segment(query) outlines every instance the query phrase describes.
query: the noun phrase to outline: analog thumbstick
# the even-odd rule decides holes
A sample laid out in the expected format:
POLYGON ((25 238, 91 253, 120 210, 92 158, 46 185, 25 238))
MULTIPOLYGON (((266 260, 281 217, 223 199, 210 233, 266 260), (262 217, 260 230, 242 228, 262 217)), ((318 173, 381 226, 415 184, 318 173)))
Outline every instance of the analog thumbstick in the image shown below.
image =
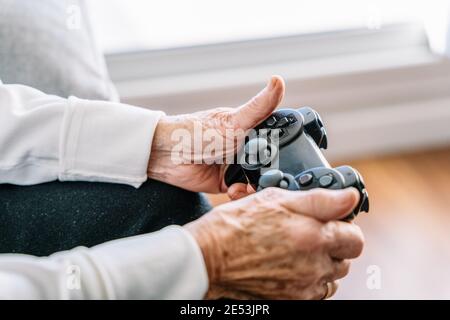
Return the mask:
POLYGON ((265 163, 267 159, 270 159, 270 150, 268 147, 268 143, 266 139, 260 138, 252 138, 245 146, 245 152, 247 156, 247 161, 245 161, 249 164, 252 164, 265 163))
POLYGON ((274 169, 266 172, 261 176, 258 183, 261 188, 274 187, 278 187, 284 176, 282 171, 274 169))

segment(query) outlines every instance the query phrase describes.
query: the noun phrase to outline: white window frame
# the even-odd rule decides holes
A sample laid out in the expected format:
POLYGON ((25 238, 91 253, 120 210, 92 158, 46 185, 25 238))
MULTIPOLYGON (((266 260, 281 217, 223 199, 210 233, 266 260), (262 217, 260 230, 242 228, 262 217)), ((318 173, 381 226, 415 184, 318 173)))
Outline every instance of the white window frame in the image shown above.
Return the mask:
POLYGON ((407 23, 383 27, 379 30, 360 29, 211 45, 172 49, 107 55, 107 63, 112 77, 124 102, 160 109, 172 114, 190 112, 210 107, 239 105, 258 91, 271 74, 280 74, 285 78, 288 90, 282 106, 311 105, 323 115, 330 135, 331 147, 328 153, 332 159, 366 156, 384 152, 409 150, 420 147, 434 147, 450 143, 450 64, 448 60, 432 53, 429 48, 425 32, 422 25, 407 23))

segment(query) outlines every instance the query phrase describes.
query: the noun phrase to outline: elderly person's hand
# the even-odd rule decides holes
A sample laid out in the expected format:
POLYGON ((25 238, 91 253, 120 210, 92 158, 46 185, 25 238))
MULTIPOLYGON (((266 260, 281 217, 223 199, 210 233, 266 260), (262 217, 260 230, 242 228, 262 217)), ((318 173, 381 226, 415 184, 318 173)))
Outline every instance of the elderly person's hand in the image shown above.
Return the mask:
POLYGON ((337 279, 344 277, 349 271, 349 260, 360 255, 363 247, 363 235, 357 226, 349 222, 337 221, 348 215, 358 202, 358 192, 352 188, 338 191, 319 189, 308 191, 289 191, 277 188, 267 188, 262 191, 239 200, 219 206, 201 218, 185 226, 194 236, 202 250, 209 276, 209 289, 206 298, 212 298, 301 299, 321 299, 330 297, 337 289, 337 279))
POLYGON ((239 183, 227 188, 224 182, 224 176, 226 165, 225 159, 235 154, 247 132, 268 117, 279 104, 284 94, 285 88, 283 80, 277 76, 273 76, 265 88, 248 102, 238 108, 217 108, 191 114, 163 117, 159 122, 155 132, 148 169, 148 177, 178 186, 187 190, 214 193, 227 192, 232 199, 238 199, 253 191, 249 186, 239 183), (182 157, 176 158, 178 154, 173 152, 177 147, 183 151, 182 157), (180 158, 185 162, 180 164, 180 158), (210 141, 215 139, 221 141, 210 141))

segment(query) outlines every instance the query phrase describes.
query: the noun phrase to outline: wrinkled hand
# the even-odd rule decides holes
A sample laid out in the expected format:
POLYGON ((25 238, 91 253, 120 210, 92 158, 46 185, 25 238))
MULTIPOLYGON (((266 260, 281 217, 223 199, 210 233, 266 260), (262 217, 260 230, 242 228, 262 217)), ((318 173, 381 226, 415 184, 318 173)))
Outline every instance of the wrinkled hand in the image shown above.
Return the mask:
MULTIPOLYGON (((251 129, 268 117, 280 103, 285 91, 284 81, 279 76, 273 76, 265 88, 248 102, 237 108, 217 108, 191 114, 163 117, 159 122, 154 135, 148 169, 149 178, 159 180, 188 190, 213 193, 227 192, 232 199, 236 199, 253 192, 251 188, 241 183, 227 188, 224 182, 225 164, 217 163, 236 152, 247 131, 251 129), (173 139, 173 133, 177 130, 184 130, 194 138, 196 126, 203 132, 213 131, 223 138, 222 150, 216 150, 212 156, 205 155, 205 153, 195 150, 193 140, 189 140, 185 147, 189 151, 186 163, 181 164, 173 162, 172 155, 173 148, 180 142, 173 139), (231 137, 227 134, 228 129, 238 134, 231 137)), ((210 142, 202 140, 203 148, 210 142)))
POLYGON ((195 237, 203 253, 209 277, 209 289, 206 298, 217 298, 224 297, 236 299, 319 299, 333 295, 337 288, 336 280, 345 276, 349 270, 349 260, 360 255, 363 247, 363 236, 359 228, 352 223, 335 220, 344 218, 356 206, 359 196, 355 189, 335 190, 318 189, 307 191, 290 191, 277 188, 267 188, 262 191, 239 200, 219 206, 201 218, 186 225, 187 230, 195 237), (331 283, 332 292, 328 292, 326 283, 331 283))

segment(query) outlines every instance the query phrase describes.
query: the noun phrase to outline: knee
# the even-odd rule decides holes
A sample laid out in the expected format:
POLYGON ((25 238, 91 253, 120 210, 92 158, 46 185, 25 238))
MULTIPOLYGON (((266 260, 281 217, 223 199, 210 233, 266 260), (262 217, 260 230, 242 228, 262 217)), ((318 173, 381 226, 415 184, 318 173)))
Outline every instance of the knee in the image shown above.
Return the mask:
POLYGON ((153 226, 149 226, 152 231, 171 224, 177 224, 182 225, 198 218, 210 210, 211 206, 204 195, 200 193, 192 192, 154 180, 149 180, 136 190, 136 194, 135 201, 143 202, 144 208, 147 212, 141 212, 144 216, 151 212, 153 226))

